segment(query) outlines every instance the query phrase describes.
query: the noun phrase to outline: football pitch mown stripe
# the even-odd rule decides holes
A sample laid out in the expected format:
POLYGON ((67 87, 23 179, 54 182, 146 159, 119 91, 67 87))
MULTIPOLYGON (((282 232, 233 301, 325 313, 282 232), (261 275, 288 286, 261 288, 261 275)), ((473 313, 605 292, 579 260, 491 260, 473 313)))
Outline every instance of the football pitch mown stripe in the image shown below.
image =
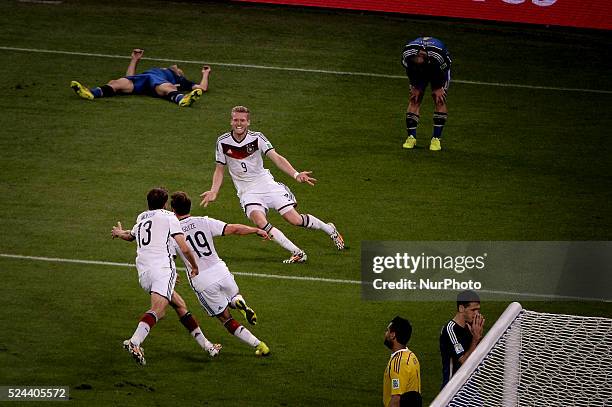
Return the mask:
MULTIPOLYGON (((5 258, 40 261, 63 263, 72 263, 93 265, 114 266, 136 268, 135 264, 131 263, 125 263, 102 261, 74 259, 55 258, 47 257, 31 256, 0 253, 0 258, 5 258)), ((242 272, 233 272, 231 273, 240 276, 264 278, 288 280, 308 281, 330 283, 337 283, 355 285, 360 285, 364 283, 358 280, 334 279, 315 277, 278 275, 242 272)), ((538 299, 575 300, 598 301, 609 302, 600 298, 579 297, 532 293, 519 293, 507 291, 491 290, 481 290, 479 292, 497 295, 518 295, 538 299)), ((177 267, 177 269, 185 271, 185 267, 177 267)))
MULTIPOLYGON (((356 76, 397 79, 406 80, 406 75, 396 75, 361 72, 339 71, 316 69, 272 66, 205 61, 172 59, 168 58, 157 58, 143 57, 142 60, 202 65, 204 64, 230 67, 260 69, 297 72, 327 74, 333 75, 356 76)), ((506 83, 452 79, 452 83, 454 83, 483 86, 502 87, 542 90, 562 91, 605 94, 612 94, 612 90, 542 86, 506 83)), ((130 56, 69 51, 59 50, 53 50, 0 46, 0 50, 39 53, 43 53, 92 57, 122 59, 130 59, 130 56)))

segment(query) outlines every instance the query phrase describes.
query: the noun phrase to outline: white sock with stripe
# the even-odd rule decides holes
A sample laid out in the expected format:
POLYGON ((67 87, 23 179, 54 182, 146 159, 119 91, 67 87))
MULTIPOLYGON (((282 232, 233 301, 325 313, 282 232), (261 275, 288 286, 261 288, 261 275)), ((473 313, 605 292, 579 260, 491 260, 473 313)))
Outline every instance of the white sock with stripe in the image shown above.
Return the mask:
POLYGON ((289 251, 293 254, 303 251, 298 247, 285 236, 282 231, 272 226, 269 222, 263 229, 271 235, 271 240, 275 242, 285 249, 289 251))
POLYGON ((243 326, 241 326, 234 332, 234 336, 235 336, 242 341, 249 345, 253 347, 256 347, 260 342, 248 329, 243 326))
POLYGON ((200 327, 197 328, 190 332, 190 333, 199 345, 204 349, 208 351, 213 345, 205 336, 200 327))
POLYGON ((319 219, 312 215, 308 214, 301 214, 303 224, 301 226, 306 228, 323 230, 326 234, 330 235, 335 231, 330 225, 325 223, 319 219))
POLYGON ((130 342, 135 345, 138 346, 145 340, 150 330, 150 327, 147 323, 140 321, 135 331, 130 339, 130 342))
POLYGON ((135 331, 130 339, 131 343, 138 346, 144 341, 149 333, 150 329, 158 322, 158 318, 155 312, 149 309, 141 318, 137 327, 135 331))

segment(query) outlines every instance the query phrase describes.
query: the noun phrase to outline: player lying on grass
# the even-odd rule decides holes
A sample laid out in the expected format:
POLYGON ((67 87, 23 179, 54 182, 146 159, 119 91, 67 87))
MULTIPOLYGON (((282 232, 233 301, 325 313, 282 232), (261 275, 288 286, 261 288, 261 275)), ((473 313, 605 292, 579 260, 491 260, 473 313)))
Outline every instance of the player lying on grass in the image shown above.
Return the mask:
POLYGON ((166 68, 152 68, 140 74, 136 74, 136 68, 144 53, 143 49, 133 49, 131 56, 131 60, 125 76, 120 78, 109 81, 106 85, 89 89, 76 81, 72 81, 70 85, 77 95, 84 99, 90 100, 103 97, 111 97, 117 95, 145 95, 167 99, 181 107, 191 106, 196 101, 208 90, 210 67, 205 65, 202 69, 202 78, 199 84, 192 82, 185 77, 183 72, 176 64, 166 68))
POLYGON ((263 229, 270 235, 271 239, 290 252, 292 256, 283 263, 301 263, 307 260, 306 253, 285 236, 278 228, 272 226, 267 219, 267 212, 269 208, 275 209, 284 219, 292 225, 321 230, 329 236, 339 251, 345 249, 344 240, 333 223, 325 223, 311 214, 299 214, 296 209, 297 201, 287 186, 275 181, 271 173, 263 166, 264 157, 268 157, 277 167, 300 183, 314 184, 317 180, 310 176, 310 171, 297 172, 286 158, 278 154, 270 142, 262 133, 249 130, 250 122, 249 109, 243 106, 235 106, 231 112, 231 131, 219 136, 216 145, 216 167, 213 174, 211 189, 201 194, 201 205, 207 206, 211 202, 215 201, 223 181, 226 165, 237 190, 241 205, 246 215, 258 228, 263 229))
POLYGON ((208 352, 211 357, 217 356, 221 348, 221 344, 212 344, 205 336, 195 319, 187 309, 184 300, 174 289, 176 283, 177 275, 173 258, 174 246, 171 246, 170 237, 172 237, 191 266, 191 276, 196 276, 199 272, 196 259, 187 244, 179 223, 173 213, 164 209, 168 199, 168 192, 162 188, 154 188, 147 193, 148 210, 138 215, 135 226, 130 230, 123 230, 120 221, 112 229, 112 237, 122 239, 130 242, 136 240, 137 246, 136 266, 140 285, 150 295, 151 305, 150 309, 143 314, 131 338, 123 342, 124 347, 140 365, 145 365, 144 350, 141 345, 151 330, 160 319, 164 317, 166 308, 169 304, 174 308, 182 323, 202 348, 208 352))
POLYGON ((214 244, 213 238, 219 236, 256 234, 266 239, 270 238, 264 230, 240 224, 230 224, 208 217, 190 216, 191 200, 186 193, 179 191, 172 194, 171 199, 171 207, 179 220, 186 239, 195 254, 199 273, 194 276, 190 273, 191 267, 190 262, 183 252, 177 246, 177 251, 181 256, 188 270, 187 275, 188 280, 204 310, 211 316, 216 316, 226 329, 232 334, 245 343, 255 348, 256 356, 267 356, 270 352, 268 346, 253 335, 250 331, 235 320, 230 313, 229 308, 238 309, 245 317, 250 324, 255 325, 258 320, 255 311, 249 307, 244 299, 240 294, 238 286, 224 261, 218 256, 214 244))

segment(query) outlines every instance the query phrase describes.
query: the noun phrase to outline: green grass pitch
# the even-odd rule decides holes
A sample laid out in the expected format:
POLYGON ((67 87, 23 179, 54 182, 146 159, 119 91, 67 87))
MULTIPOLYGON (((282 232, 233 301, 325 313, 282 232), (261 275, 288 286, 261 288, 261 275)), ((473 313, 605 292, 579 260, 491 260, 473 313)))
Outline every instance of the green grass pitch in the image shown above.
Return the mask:
MULTIPOLYGON (((361 240, 610 240, 612 235, 611 90, 609 36, 604 32, 212 2, 68 1, 56 5, 8 1, 0 3, 0 205, 0 254, 125 263, 134 261, 135 246, 110 239, 110 228, 118 219, 127 227, 145 207, 144 193, 157 184, 188 192, 193 198, 210 187, 216 137, 229 128, 229 110, 240 103, 252 108, 252 128, 263 132, 299 170, 312 170, 319 183, 314 187, 299 185, 273 168, 276 179, 290 185, 303 211, 337 224, 350 248, 338 253, 324 234, 285 226, 276 214, 270 218, 309 253, 309 263, 289 267, 279 262, 286 255, 277 245, 251 237, 225 237, 216 242, 232 272, 349 280, 359 280, 361 240), (163 100, 134 96, 85 102, 74 95, 67 84, 74 79, 93 87, 124 74, 128 59, 33 51, 44 50, 128 56, 133 47, 145 47, 145 57, 211 63, 211 90, 192 108, 180 109, 163 100), (440 154, 427 150, 431 129, 431 100, 425 99, 416 151, 402 151, 408 84, 399 61, 405 40, 428 34, 445 40, 455 58, 449 100, 449 117, 440 154), (378 74, 374 76, 331 74, 314 70, 378 74), (253 66, 304 68, 304 72, 258 68, 253 66)), ((272 356, 262 360, 202 312, 184 280, 178 286, 209 338, 226 346, 218 359, 208 360, 170 312, 144 343, 149 365, 140 369, 120 347, 149 303, 132 268, 84 263, 58 263, 0 257, 2 292, 0 319, 0 385, 70 385, 72 403, 80 405, 153 405, 266 406, 381 405, 382 376, 389 354, 382 341, 386 324, 397 313, 411 319, 415 330, 410 345, 421 361, 424 399, 430 402, 438 392, 441 373, 437 344, 440 326, 453 315, 453 303, 362 302, 358 284, 276 279, 237 275, 240 290, 258 313, 260 323, 251 331, 270 345, 272 356)), ((228 175, 217 201, 206 209, 196 207, 193 213, 246 224, 228 175)), ((610 303, 580 302, 536 302, 523 305, 534 310, 612 317, 610 303)), ((483 303, 483 312, 490 327, 508 303, 483 303)), ((187 76, 198 79, 200 64, 182 63, 187 76)), ((141 69, 163 63, 144 59, 141 69)))

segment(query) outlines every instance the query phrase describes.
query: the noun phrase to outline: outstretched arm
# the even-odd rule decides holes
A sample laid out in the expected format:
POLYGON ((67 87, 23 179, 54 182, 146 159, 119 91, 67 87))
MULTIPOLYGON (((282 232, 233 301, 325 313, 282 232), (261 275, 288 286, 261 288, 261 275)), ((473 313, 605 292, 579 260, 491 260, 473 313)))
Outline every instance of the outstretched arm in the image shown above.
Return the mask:
POLYGON ((209 77, 211 70, 210 66, 205 65, 202 69, 202 78, 200 83, 198 84, 194 84, 192 88, 193 89, 199 88, 200 89, 205 92, 207 91, 209 83, 209 77))
POLYGON ((189 248, 186 242, 185 238, 183 234, 177 234, 173 236, 181 251, 189 263, 191 270, 191 274, 190 272, 191 277, 196 277, 199 273, 197 262, 193 253, 189 248))
POLYGON ((136 68, 140 59, 142 58, 144 51, 143 49, 135 48, 137 49, 133 49, 131 56, 131 60, 128 67, 126 72, 126 76, 132 76, 136 74, 136 68))
POLYGON ((294 178, 297 182, 301 183, 305 182, 312 186, 313 186, 317 179, 310 177, 311 171, 305 171, 299 172, 291 165, 287 159, 279 154, 274 150, 270 150, 267 155, 276 166, 288 175, 294 178))
POLYGON ((249 226, 242 224, 227 224, 224 231, 224 235, 230 235, 234 234, 239 235, 246 235, 255 233, 259 236, 265 239, 269 239, 269 236, 267 232, 261 229, 254 227, 249 226))
POLYGON ((122 226, 120 222, 117 222, 117 225, 112 227, 111 235, 113 239, 116 238, 120 238, 127 241, 131 241, 135 240, 135 237, 131 234, 130 230, 123 230, 122 226))
POLYGON ((226 167, 222 164, 217 163, 213 176, 212 185, 210 190, 199 195, 202 199, 200 205, 205 207, 211 202, 215 201, 218 193, 223 182, 225 168, 226 167))

